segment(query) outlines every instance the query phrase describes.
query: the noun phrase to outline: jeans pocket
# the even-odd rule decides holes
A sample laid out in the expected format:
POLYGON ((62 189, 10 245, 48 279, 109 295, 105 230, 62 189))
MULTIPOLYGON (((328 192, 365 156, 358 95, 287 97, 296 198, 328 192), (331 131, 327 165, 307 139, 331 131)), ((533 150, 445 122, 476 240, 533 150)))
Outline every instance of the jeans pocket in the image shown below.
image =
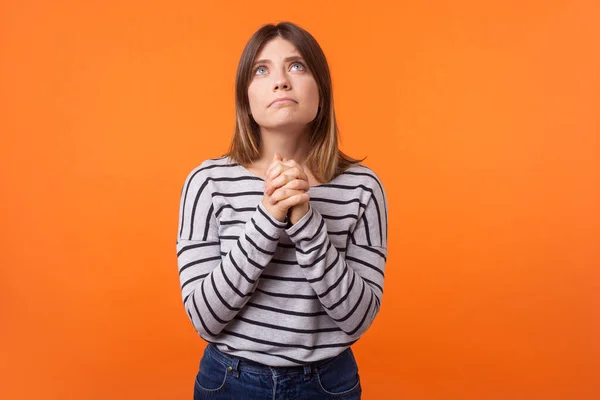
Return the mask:
POLYGON ((207 392, 214 392, 222 390, 225 386, 227 380, 228 372, 227 366, 217 360, 206 351, 201 359, 198 372, 195 379, 195 385, 199 390, 207 392))
POLYGON ((353 393, 362 391, 360 383, 360 377, 358 371, 358 366, 350 348, 349 348, 333 359, 317 368, 316 375, 319 388, 321 391, 330 396, 346 396, 353 393))

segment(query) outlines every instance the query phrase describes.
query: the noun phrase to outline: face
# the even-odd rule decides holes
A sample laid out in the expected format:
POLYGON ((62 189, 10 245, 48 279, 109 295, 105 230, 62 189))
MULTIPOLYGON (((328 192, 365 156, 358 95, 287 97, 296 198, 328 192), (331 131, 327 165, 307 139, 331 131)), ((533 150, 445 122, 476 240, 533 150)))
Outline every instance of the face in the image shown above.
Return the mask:
POLYGON ((256 57, 248 90, 249 103, 252 116, 259 126, 266 128, 275 128, 287 126, 300 126, 308 124, 316 117, 319 104, 319 96, 317 83, 300 54, 292 43, 282 38, 277 37, 264 45, 262 49, 256 57), (292 100, 272 103, 276 98, 286 97, 292 100))

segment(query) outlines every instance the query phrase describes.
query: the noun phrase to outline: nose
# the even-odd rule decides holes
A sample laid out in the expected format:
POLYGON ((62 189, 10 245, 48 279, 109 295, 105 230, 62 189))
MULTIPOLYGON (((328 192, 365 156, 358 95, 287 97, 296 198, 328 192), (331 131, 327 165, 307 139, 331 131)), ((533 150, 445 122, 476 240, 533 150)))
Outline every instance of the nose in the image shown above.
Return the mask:
POLYGON ((285 89, 289 89, 289 83, 285 80, 280 80, 276 81, 274 89, 277 90, 285 89))
POLYGON ((281 90, 285 89, 285 90, 289 89, 290 85, 289 81, 286 74, 285 73, 281 73, 275 78, 274 89, 275 90, 281 90))

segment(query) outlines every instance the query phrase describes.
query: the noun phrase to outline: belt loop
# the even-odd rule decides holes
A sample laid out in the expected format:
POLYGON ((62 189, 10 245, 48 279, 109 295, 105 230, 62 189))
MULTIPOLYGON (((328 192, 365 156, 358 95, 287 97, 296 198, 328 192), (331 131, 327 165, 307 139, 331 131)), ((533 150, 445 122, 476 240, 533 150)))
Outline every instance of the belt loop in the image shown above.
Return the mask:
POLYGON ((232 357, 232 359, 231 360, 233 365, 227 367, 228 371, 232 373, 232 374, 235 378, 239 378, 239 370, 238 372, 239 358, 237 357, 232 357))
POLYGON ((304 365, 304 380, 306 381, 310 380, 312 368, 310 364, 306 364, 308 365, 304 365))

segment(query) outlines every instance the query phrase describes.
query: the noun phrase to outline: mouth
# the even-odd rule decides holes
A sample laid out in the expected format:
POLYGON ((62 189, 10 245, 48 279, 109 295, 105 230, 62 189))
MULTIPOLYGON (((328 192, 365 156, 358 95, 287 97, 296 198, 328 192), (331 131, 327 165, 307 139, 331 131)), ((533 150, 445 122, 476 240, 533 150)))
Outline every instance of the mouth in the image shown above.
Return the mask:
POLYGON ((269 106, 275 105, 278 104, 294 104, 298 103, 294 100, 290 98, 281 98, 273 101, 269 106))

